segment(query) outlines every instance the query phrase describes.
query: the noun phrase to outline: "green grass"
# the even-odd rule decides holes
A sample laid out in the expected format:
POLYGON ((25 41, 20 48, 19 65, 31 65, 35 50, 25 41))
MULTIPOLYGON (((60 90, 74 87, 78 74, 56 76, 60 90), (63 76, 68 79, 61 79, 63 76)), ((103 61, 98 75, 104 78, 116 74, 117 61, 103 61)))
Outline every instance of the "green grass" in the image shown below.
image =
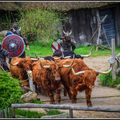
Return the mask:
MULTIPOLYGON (((53 54, 51 47, 51 45, 52 41, 49 41, 51 42, 45 45, 44 45, 41 43, 36 41, 31 43, 30 44, 30 51, 26 50, 26 53, 27 55, 35 57, 35 55, 42 56, 48 56, 53 54)), ((78 46, 80 47, 76 48, 74 52, 77 54, 89 54, 90 51, 93 47, 92 53, 92 57, 101 56, 110 56, 112 54, 111 50, 105 49, 99 49, 97 52, 95 46, 78 46)), ((115 53, 116 51, 116 54, 120 52, 120 47, 117 47, 115 53)))
POLYGON ((29 56, 31 56, 35 57, 35 55, 42 56, 48 56, 54 54, 52 53, 51 44, 49 43, 45 45, 38 41, 36 41, 31 43, 30 44, 30 51, 28 50, 26 50, 26 54, 29 56))
POLYGON ((57 115, 63 113, 58 110, 52 109, 49 110, 45 113, 33 111, 27 110, 16 109, 15 112, 18 119, 20 115, 21 116, 25 118, 41 118, 43 116, 48 115, 46 116, 51 115, 57 115))
POLYGON ((26 110, 22 110, 18 109, 14 112, 16 112, 16 116, 19 116, 17 117, 21 116, 25 118, 40 118, 46 114, 44 113, 40 113, 39 111, 39 113, 34 111, 26 110))
POLYGON ((117 76, 116 80, 112 80, 112 74, 110 73, 106 75, 101 75, 99 76, 101 85, 104 86, 115 87, 120 84, 120 76, 117 76))
MULTIPOLYGON (((33 42, 29 42, 30 46, 30 50, 27 50, 26 48, 26 54, 29 56, 35 57, 36 55, 38 56, 42 56, 40 57, 44 56, 48 56, 51 55, 49 56, 53 55, 53 52, 51 46, 53 40, 51 39, 50 41, 49 39, 49 43, 45 43, 47 44, 40 42, 40 40, 35 41, 33 42)), ((93 48, 92 53, 91 57, 92 55, 92 57, 103 56, 111 56, 112 52, 111 50, 105 49, 100 49, 97 51, 96 52, 96 47, 94 46, 84 46, 80 45, 82 46, 77 47, 74 52, 77 54, 89 54, 89 53, 91 49, 92 48, 93 48)), ((117 47, 115 52, 116 54, 120 53, 120 46, 118 47, 117 47)), ((0 42, 3 38, 4 37, 0 37, 0 42)))
POLYGON ((42 104, 45 102, 38 100, 32 100, 31 103, 42 104))
POLYGON ((47 111, 47 115, 57 115, 63 113, 61 112, 60 111, 55 109, 50 109, 52 110, 47 111))
MULTIPOLYGON (((101 49, 101 48, 97 51, 96 52, 96 47, 94 46, 81 46, 75 49, 75 51, 76 54, 88 54, 92 48, 92 55, 93 57, 100 56, 108 56, 112 54, 112 51, 108 49, 101 49)), ((117 47, 115 53, 116 51, 116 54, 120 52, 120 47, 117 47)))

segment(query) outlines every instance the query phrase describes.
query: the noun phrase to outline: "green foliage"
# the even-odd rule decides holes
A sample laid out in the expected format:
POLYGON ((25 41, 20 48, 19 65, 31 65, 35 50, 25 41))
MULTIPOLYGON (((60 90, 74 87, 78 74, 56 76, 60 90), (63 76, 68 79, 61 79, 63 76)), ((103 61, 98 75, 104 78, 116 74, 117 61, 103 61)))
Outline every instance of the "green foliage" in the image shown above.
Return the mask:
MULTIPOLYGON (((29 55, 33 57, 35 57, 35 55, 42 56, 48 56, 53 54, 53 52, 51 46, 51 45, 53 41, 51 38, 49 41, 49 43, 43 44, 42 42, 38 41, 30 42, 30 51, 26 50, 27 55, 29 55)), ((103 49, 105 50, 99 49, 97 52, 95 46, 84 46, 80 45, 82 46, 77 47, 74 52, 77 54, 89 54, 90 50, 93 48, 91 57, 92 55, 92 57, 101 56, 106 56, 104 55, 108 56, 109 55, 110 57, 111 53, 111 50, 103 49)), ((116 49, 116 53, 119 53, 120 52, 120 48, 118 46, 116 49)))
POLYGON ((5 107, 10 107, 12 103, 19 102, 20 98, 22 94, 22 91, 20 85, 19 80, 15 79, 10 76, 11 75, 7 73, 0 70, 0 109, 7 108, 5 107))
POLYGON ((29 56, 35 57, 35 55, 40 56, 48 56, 54 54, 52 53, 51 44, 48 44, 44 45, 40 43, 42 42, 36 41, 31 43, 30 44, 30 51, 26 50, 26 54, 29 56))
POLYGON ((3 12, 1 10, 0 19, 0 30, 9 30, 11 27, 12 23, 19 20, 20 19, 20 15, 19 10, 11 11, 7 10, 3 12))
MULTIPOLYGON (((88 54, 91 49, 93 48, 92 53, 93 58, 94 57, 99 56, 103 56, 107 55, 107 56, 112 54, 112 51, 107 49, 98 49, 98 51, 96 51, 96 47, 92 45, 93 46, 83 46, 81 45, 75 49, 75 53, 80 54, 88 54)), ((115 52, 116 52, 117 55, 120 51, 120 47, 117 47, 115 52)))
POLYGON ((120 84, 120 77, 117 76, 116 80, 112 80, 112 74, 110 73, 106 75, 101 75, 99 76, 101 85, 106 86, 115 87, 120 84))
POLYGON ((0 44, 2 42, 3 38, 4 37, 0 36, 0 44))
POLYGON ((38 100, 32 100, 31 103, 42 104, 45 102, 38 100))
POLYGON ((38 112, 40 113, 33 111, 27 110, 23 110, 17 109, 16 111, 16 115, 19 116, 23 116, 25 118, 40 118, 46 114, 44 113, 42 113, 38 112))
POLYGON ((50 38, 53 38, 54 35, 57 34, 58 26, 60 23, 60 18, 57 12, 53 11, 44 10, 40 9, 37 9, 28 11, 24 12, 21 12, 21 18, 19 22, 20 25, 22 29, 22 33, 28 36, 30 40, 30 37, 34 36, 33 40, 36 40, 36 38, 39 42, 39 40, 43 42, 41 43, 48 43, 50 38))
POLYGON ((60 111, 55 109, 50 109, 52 110, 47 111, 47 115, 57 115, 62 113, 60 111))
POLYGON ((41 118, 42 116, 49 115, 57 115, 63 113, 58 110, 53 109, 46 111, 46 113, 39 112, 27 110, 16 109, 18 110, 15 111, 17 116, 21 116, 25 118, 41 118))

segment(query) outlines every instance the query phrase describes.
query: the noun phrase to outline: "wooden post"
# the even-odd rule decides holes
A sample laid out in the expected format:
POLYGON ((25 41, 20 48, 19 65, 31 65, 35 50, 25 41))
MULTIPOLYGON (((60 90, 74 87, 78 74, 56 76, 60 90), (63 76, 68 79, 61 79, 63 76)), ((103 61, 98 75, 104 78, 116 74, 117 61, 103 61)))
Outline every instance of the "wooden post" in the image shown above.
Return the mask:
POLYGON ((15 109, 17 108, 12 108, 12 118, 15 118, 15 109))
POLYGON ((73 109, 69 109, 69 117, 72 118, 73 118, 73 109))
MULTIPOLYGON (((115 38, 111 39, 112 51, 112 57, 115 61, 115 39, 113 39, 115 38)), ((115 80, 116 78, 116 72, 115 68, 115 64, 116 63, 112 64, 112 79, 115 80)))
POLYGON ((28 76, 29 80, 29 86, 31 91, 35 92, 35 85, 33 84, 32 75, 32 71, 27 71, 28 76))
POLYGON ((98 46, 100 42, 99 38, 101 34, 101 23, 99 13, 98 9, 97 11, 96 15, 97 13, 97 17, 98 29, 98 35, 97 40, 96 51, 98 51, 98 46))

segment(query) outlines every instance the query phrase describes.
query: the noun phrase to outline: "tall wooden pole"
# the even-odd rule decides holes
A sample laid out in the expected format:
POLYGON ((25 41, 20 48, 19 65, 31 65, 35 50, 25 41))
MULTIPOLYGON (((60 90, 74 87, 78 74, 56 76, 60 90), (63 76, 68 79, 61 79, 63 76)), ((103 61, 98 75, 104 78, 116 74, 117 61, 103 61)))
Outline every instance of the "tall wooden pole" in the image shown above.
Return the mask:
POLYGON ((97 42, 96 51, 98 51, 98 47, 100 43, 100 39, 99 38, 101 34, 101 23, 99 13, 99 11, 97 11, 96 15, 97 13, 97 19, 98 27, 98 31, 97 42))
MULTIPOLYGON (((112 57, 115 61, 115 39, 113 38, 111 39, 112 51, 112 57)), ((116 68, 115 70, 116 66, 115 68, 115 63, 113 63, 112 66, 112 79, 115 80, 116 78, 116 68)))

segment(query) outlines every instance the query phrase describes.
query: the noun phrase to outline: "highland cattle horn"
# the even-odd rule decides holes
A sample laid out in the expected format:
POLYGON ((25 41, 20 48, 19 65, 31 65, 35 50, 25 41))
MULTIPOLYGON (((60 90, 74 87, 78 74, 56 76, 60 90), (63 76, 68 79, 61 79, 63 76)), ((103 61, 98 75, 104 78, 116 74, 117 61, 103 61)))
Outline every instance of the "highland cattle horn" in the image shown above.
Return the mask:
POLYGON ((90 53, 86 55, 81 55, 81 57, 85 58, 91 56, 93 48, 91 48, 90 53))
POLYGON ((111 72, 112 71, 112 67, 111 67, 106 71, 95 71, 98 72, 100 74, 107 74, 111 72))
POLYGON ((44 68, 50 68, 50 65, 43 65, 44 68))
POLYGON ((63 29, 63 33, 67 36, 71 35, 72 34, 72 30, 69 31, 71 32, 65 32, 63 29))

